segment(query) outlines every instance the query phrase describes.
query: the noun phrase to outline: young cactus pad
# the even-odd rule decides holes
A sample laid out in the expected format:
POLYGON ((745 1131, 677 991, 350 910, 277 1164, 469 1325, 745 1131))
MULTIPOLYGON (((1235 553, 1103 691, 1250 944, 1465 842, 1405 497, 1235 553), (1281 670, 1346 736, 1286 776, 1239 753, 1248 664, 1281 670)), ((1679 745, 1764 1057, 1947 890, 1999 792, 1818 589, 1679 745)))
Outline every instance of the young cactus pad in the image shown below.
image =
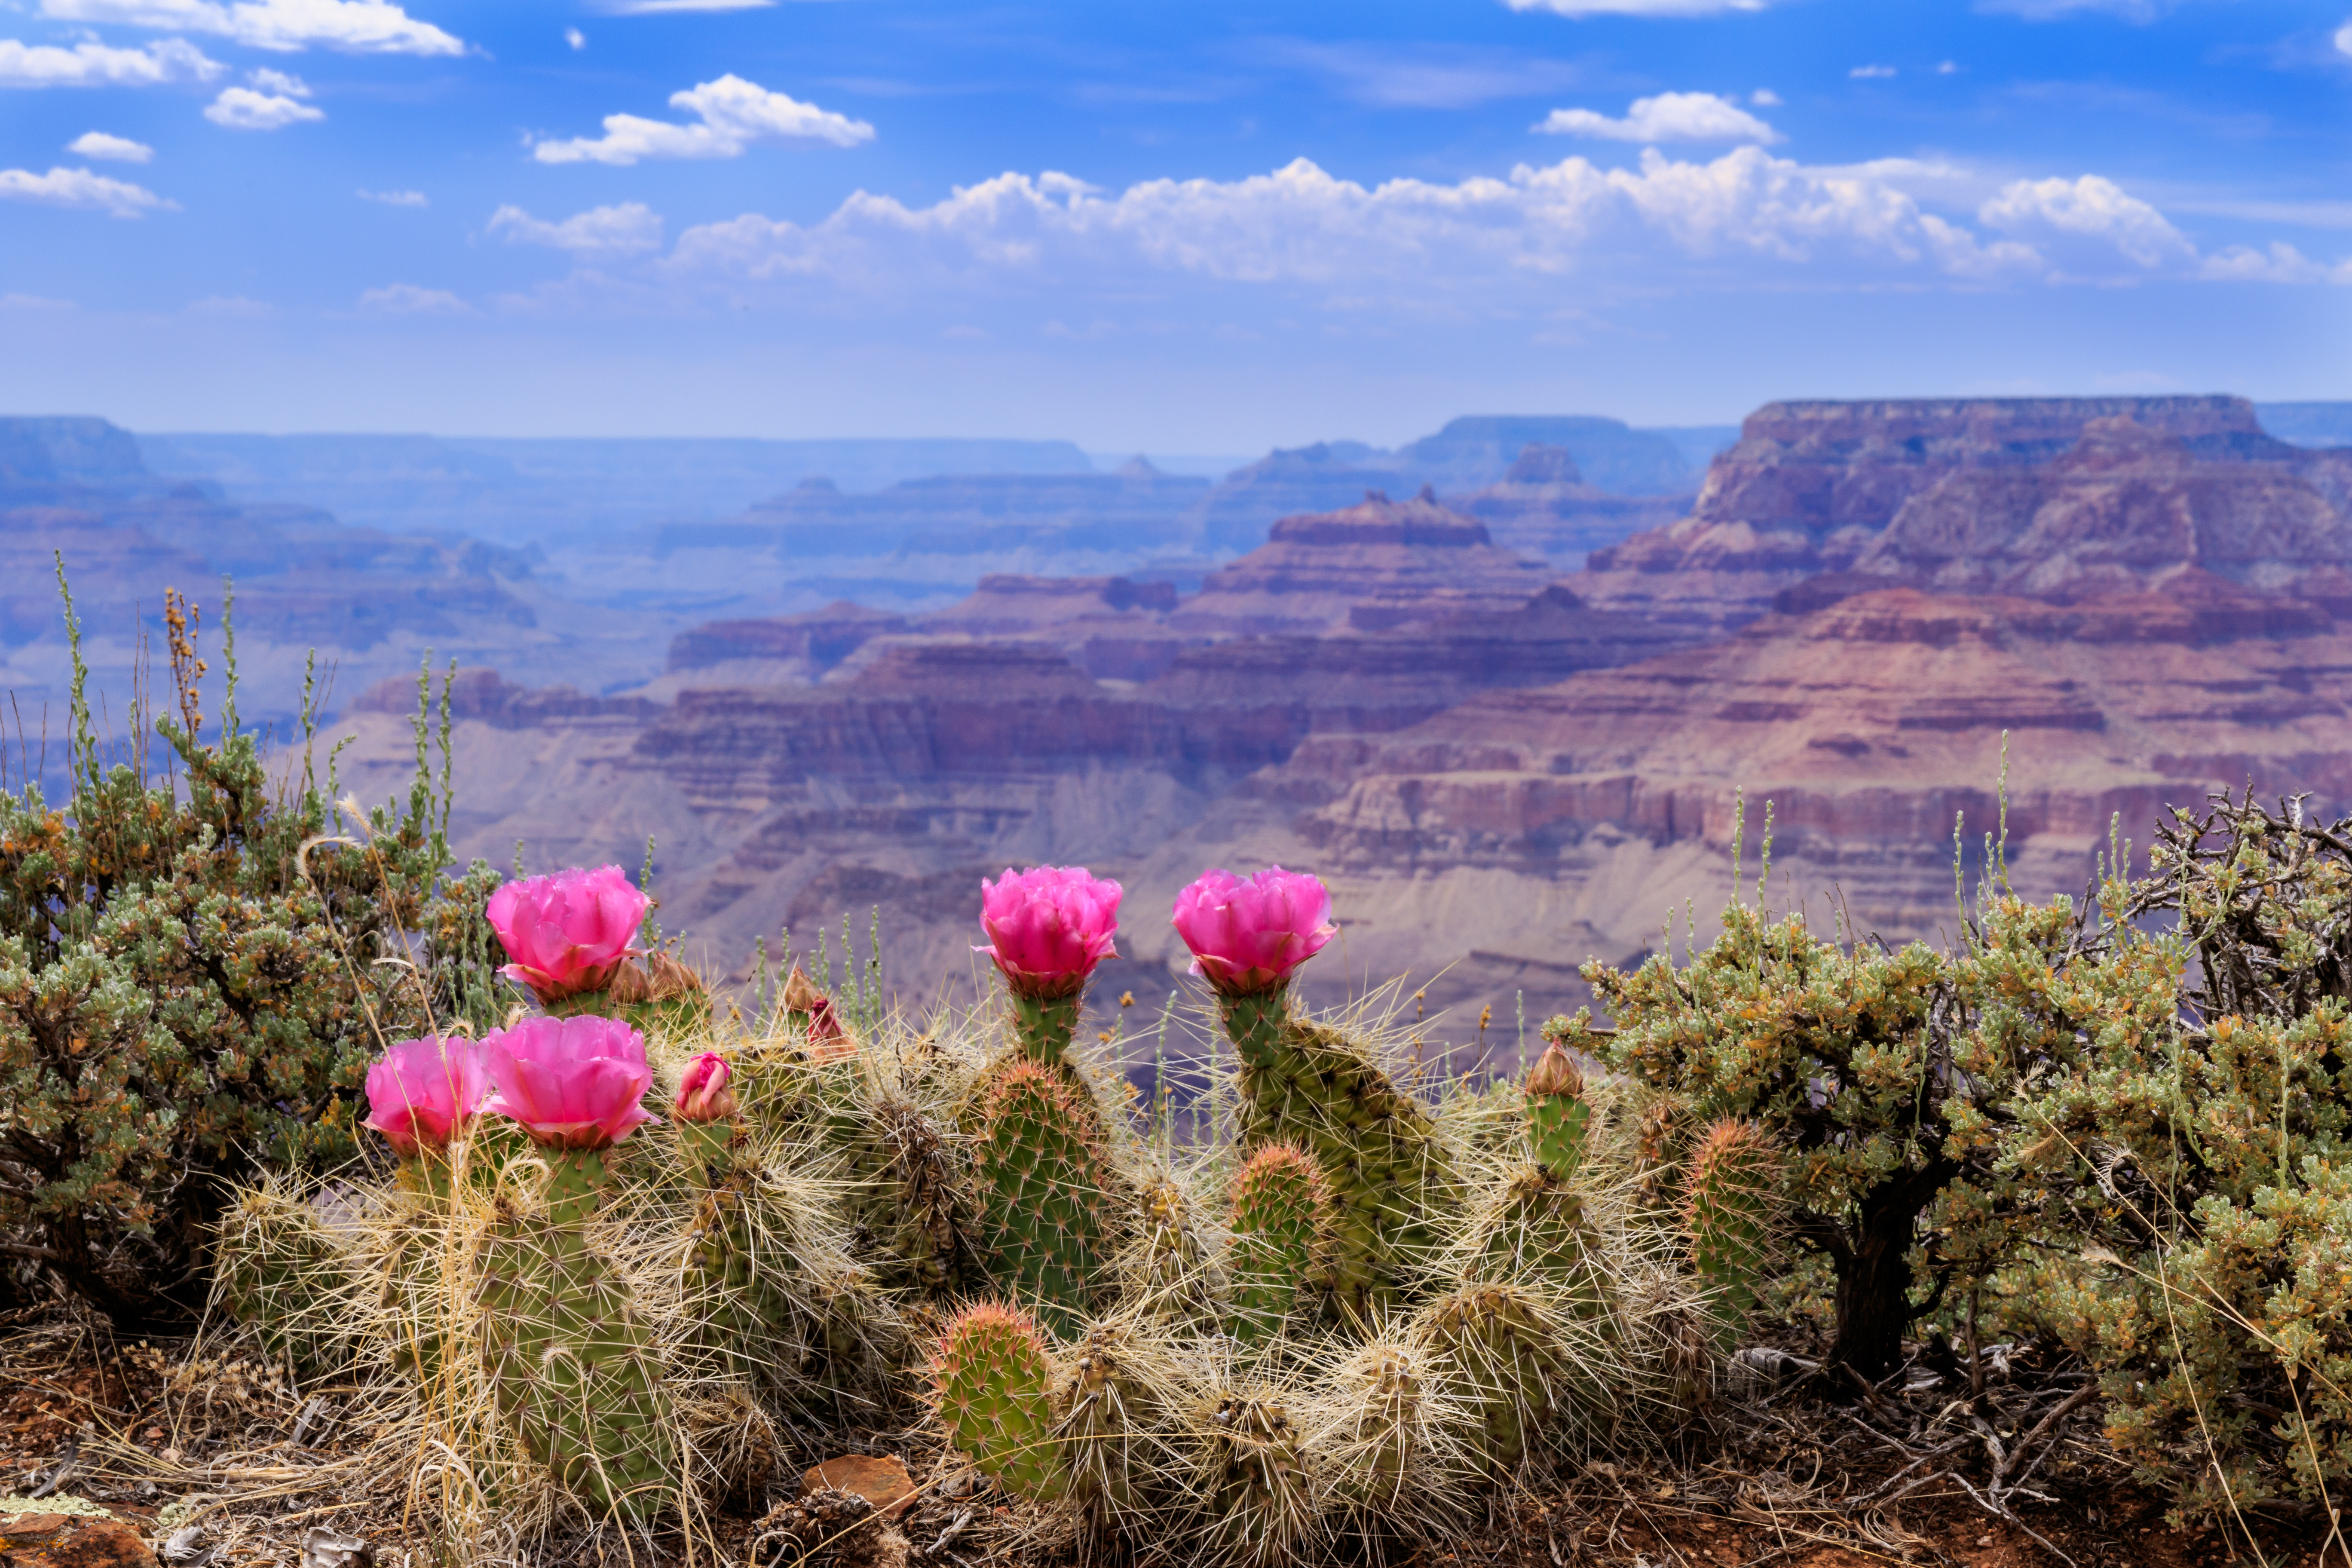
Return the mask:
POLYGON ((1550 1044, 1528 1074, 1525 1087, 1531 1151, 1535 1163, 1556 1183, 1566 1183, 1572 1178, 1585 1150, 1591 1109, 1583 1095, 1583 1079, 1574 1061, 1558 1043, 1550 1044))
POLYGON ((1450 1363, 1449 1391, 1467 1415, 1464 1436, 1480 1468, 1492 1477, 1508 1476, 1519 1468, 1563 1401, 1570 1369, 1549 1310, 1539 1299, 1516 1286, 1495 1284, 1467 1288, 1431 1304, 1418 1318, 1413 1338, 1422 1349, 1443 1353, 1450 1363))
POLYGON ((1074 1332, 1086 1314, 1105 1252, 1104 1196, 1110 1172, 1099 1125, 1092 1110, 1060 1073, 1023 1058, 1002 1062, 982 1091, 981 1113, 972 1149, 972 1169, 988 1222, 996 1284, 1020 1300, 1037 1302, 1040 1313, 1058 1332, 1074 1332))
POLYGON ((1232 1268, 1234 1335, 1248 1343, 1277 1336, 1288 1323, 1316 1265, 1330 1224, 1329 1203, 1319 1171, 1311 1158, 1295 1144, 1273 1143, 1260 1149, 1244 1163, 1234 1187, 1232 1268))
POLYGON ((1726 1119, 1709 1127, 1692 1155, 1686 1187, 1684 1217, 1693 1268, 1709 1289, 1717 1342, 1727 1349, 1745 1326, 1757 1303, 1756 1286, 1771 1252, 1771 1230, 1778 1205, 1780 1161, 1769 1135, 1758 1124, 1726 1119))
POLYGON ((1360 1321, 1393 1300, 1435 1243, 1426 1211, 1441 1175, 1431 1119, 1412 1099, 1400 1091, 1363 1048, 1339 1031, 1289 1016, 1286 989, 1219 998, 1225 1024, 1240 1060, 1240 1134, 1244 1150, 1289 1142, 1308 1152, 1322 1173, 1333 1211, 1329 1244, 1313 1283, 1327 1292, 1343 1315, 1360 1321))
POLYGON ((1050 1370, 1046 1343, 1035 1319, 1026 1312, 992 1302, 968 1308, 948 1324, 930 1369, 940 1417, 951 1445, 1014 1492, 1037 1501, 1060 1498, 1068 1489, 1069 1474, 1062 1443, 1055 1433, 1049 1390, 1050 1370))

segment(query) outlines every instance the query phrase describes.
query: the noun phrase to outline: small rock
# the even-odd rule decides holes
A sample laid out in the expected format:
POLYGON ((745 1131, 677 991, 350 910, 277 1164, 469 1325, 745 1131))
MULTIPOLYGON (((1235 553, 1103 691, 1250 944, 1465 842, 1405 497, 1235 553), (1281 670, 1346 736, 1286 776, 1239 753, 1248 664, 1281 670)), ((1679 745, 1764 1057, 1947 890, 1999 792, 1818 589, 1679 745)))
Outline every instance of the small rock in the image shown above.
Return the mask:
POLYGON ((903 1515, 913 1502, 917 1489, 902 1460, 894 1456, 879 1457, 850 1455, 833 1458, 805 1472, 803 1488, 811 1493, 826 1488, 855 1494, 871 1504, 887 1520, 903 1515))
POLYGON ((44 1515, 15 1515, 0 1521, 0 1542, 5 1542, 7 1562, 27 1568, 160 1568, 157 1559, 135 1528, 117 1519, 79 1516, 44 1515), (47 1529, 36 1533, 26 1528, 35 1521, 50 1521, 47 1529))
POLYGON ((375 1568, 376 1559, 369 1543, 362 1538, 345 1534, 325 1526, 313 1526, 303 1535, 301 1568, 375 1568))

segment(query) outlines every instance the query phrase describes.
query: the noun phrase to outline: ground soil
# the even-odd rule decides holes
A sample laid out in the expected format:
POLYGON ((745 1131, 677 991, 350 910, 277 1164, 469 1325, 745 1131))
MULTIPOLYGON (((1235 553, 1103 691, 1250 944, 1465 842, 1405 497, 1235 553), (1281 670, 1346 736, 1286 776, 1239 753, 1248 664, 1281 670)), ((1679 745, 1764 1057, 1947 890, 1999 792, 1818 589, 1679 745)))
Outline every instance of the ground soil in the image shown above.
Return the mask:
MULTIPOLYGON (((1953 1451, 1927 1468, 1913 1464, 1956 1407, 1951 1390, 1924 1387, 1868 1401, 1816 1397, 1797 1385, 1721 1401, 1662 1453, 1569 1462, 1489 1503, 1486 1519, 1444 1545, 1366 1542, 1355 1554, 1390 1568, 1860 1568, 1899 1563, 1965 1568, 2199 1568, 2240 1560, 2277 1568, 2352 1568, 2339 1553, 2322 1561, 2318 1531, 2271 1521, 2223 1529, 2168 1521, 2168 1495, 2136 1486, 2101 1441, 2095 1404, 2063 1419, 2049 1457, 2005 1520, 1981 1505, 1990 1461, 1983 1452, 1953 1451), (1889 1501, 1903 1481, 1942 1476, 1889 1501)), ((356 1458, 369 1436, 354 1385, 299 1386, 283 1372, 190 1339, 126 1341, 87 1313, 54 1309, 0 1316, 0 1497, 79 1497, 98 1503, 163 1549, 177 1532, 184 1555, 213 1547, 207 1568, 299 1564, 303 1531, 320 1523, 369 1540, 383 1568, 443 1566, 397 1489, 354 1484, 356 1458)), ((919 1431, 842 1448, 901 1458, 920 1491, 858 1554, 879 1568, 980 1568, 1079 1562, 1067 1528, 1010 1501, 919 1431)), ((737 1499, 716 1512, 698 1541, 655 1542, 661 1567, 733 1568, 751 1560, 761 1514, 800 1491, 800 1464, 830 1455, 789 1456, 762 1495, 737 1499)), ((579 1541, 547 1562, 647 1564, 646 1548, 579 1541)), ((1981 1407, 1996 1424, 2032 1397, 1994 1383, 1981 1407)))

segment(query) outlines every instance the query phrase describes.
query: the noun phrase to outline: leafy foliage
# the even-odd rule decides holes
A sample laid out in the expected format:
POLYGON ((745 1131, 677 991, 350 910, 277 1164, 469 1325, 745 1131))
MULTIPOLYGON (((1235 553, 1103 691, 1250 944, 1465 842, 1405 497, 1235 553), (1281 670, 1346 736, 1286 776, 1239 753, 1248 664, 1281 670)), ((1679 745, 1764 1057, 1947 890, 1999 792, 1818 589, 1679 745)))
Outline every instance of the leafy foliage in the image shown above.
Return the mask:
POLYGON ((221 739, 201 741, 192 622, 172 625, 180 713, 155 720, 177 776, 106 763, 91 731, 77 620, 65 607, 74 666, 71 778, 66 801, 52 806, 36 784, 0 797, 0 1231, 14 1259, 48 1265, 74 1289, 114 1313, 139 1316, 195 1302, 201 1240, 233 1180, 262 1168, 330 1164, 353 1156, 354 1100, 369 1058, 393 1037, 421 1032, 426 1019, 485 1012, 492 985, 474 914, 495 875, 483 866, 447 882, 447 688, 443 689, 441 777, 427 770, 426 680, 420 676, 417 777, 406 802, 349 816, 307 764, 299 784, 274 785, 257 739, 236 723, 233 631, 221 739))

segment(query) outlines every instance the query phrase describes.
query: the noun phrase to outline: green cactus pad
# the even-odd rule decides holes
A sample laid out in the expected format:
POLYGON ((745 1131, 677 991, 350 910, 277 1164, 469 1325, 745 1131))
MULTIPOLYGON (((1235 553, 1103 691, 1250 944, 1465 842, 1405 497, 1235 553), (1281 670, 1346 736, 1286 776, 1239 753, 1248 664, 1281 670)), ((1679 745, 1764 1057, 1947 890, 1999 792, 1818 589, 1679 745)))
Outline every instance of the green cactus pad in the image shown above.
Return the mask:
POLYGON ((1303 1291, 1319 1266, 1332 1219, 1328 1197, 1315 1161, 1302 1150, 1287 1142, 1262 1146, 1244 1164, 1234 1184, 1232 1220, 1233 1332, 1246 1344, 1279 1337, 1291 1324, 1303 1291))
POLYGON ((1565 1051, 1556 1043, 1549 1046, 1528 1075, 1526 1092, 1530 1147, 1535 1163, 1556 1183, 1570 1182, 1584 1154, 1591 1109, 1583 1097, 1582 1075, 1565 1051))
POLYGON ((1111 1175, 1099 1125, 1092 1110, 1059 1073, 1020 1058, 1001 1063, 983 1089, 971 1157, 975 1184, 980 1192, 997 1284, 1018 1300, 1036 1303, 1041 1317, 1060 1333, 1074 1333, 1086 1316, 1105 1251, 1104 1198, 1111 1175))
POLYGON ((215 1277, 220 1302, 236 1320, 251 1328, 270 1355, 289 1358, 304 1373, 329 1373, 347 1364, 357 1348, 350 1306, 360 1274, 347 1247, 320 1224, 309 1205, 275 1183, 243 1192, 219 1224, 215 1238, 215 1277))
POLYGON ((1013 994, 1009 996, 1015 1037, 1023 1057, 1042 1066, 1064 1066, 1084 1007, 1083 993, 1048 999, 1013 994))
POLYGON ((993 1302, 969 1308, 948 1324, 930 1368, 939 1415, 950 1444, 1013 1492, 1036 1501, 1052 1500, 1066 1494, 1071 1480, 1064 1445, 1055 1431, 1050 1395, 1050 1367, 1045 1337, 1034 1316, 993 1302))
POLYGON ((1316 1519, 1300 1441, 1284 1405, 1271 1398, 1227 1395, 1214 1412, 1208 1495, 1212 1541, 1217 1558, 1238 1568, 1268 1568, 1297 1561, 1316 1519))
POLYGON ((1344 1319, 1363 1322, 1398 1298, 1436 1244, 1428 1212, 1445 1177, 1428 1113, 1398 1089, 1365 1050, 1339 1031, 1289 1016, 1286 989, 1219 999, 1225 1026, 1240 1057, 1240 1142, 1246 1151, 1282 1142, 1297 1145, 1315 1159, 1333 1206, 1329 1244, 1313 1281, 1344 1319))
POLYGON ((1492 1284, 1469 1287, 1432 1303, 1417 1317, 1412 1334, 1417 1346, 1447 1358, 1449 1391, 1471 1419, 1464 1435, 1478 1464, 1489 1478, 1501 1479, 1517 1472, 1567 1397, 1570 1369, 1549 1312, 1539 1298, 1514 1285, 1492 1284))
POLYGON ((1606 1321, 1611 1313, 1612 1291, 1600 1256, 1600 1239, 1588 1216, 1583 1194, 1554 1179, 1545 1168, 1531 1165, 1512 1173, 1473 1220, 1477 1248, 1466 1276, 1475 1282, 1536 1282, 1559 1294, 1570 1312, 1579 1320, 1606 1321))
POLYGON ((1708 1289, 1713 1337, 1719 1350, 1734 1345, 1757 1305, 1756 1288, 1771 1254, 1773 1224, 1779 1211, 1780 1168, 1778 1152, 1767 1132, 1756 1124, 1727 1120, 1713 1124, 1700 1139, 1690 1162, 1683 1218, 1694 1269, 1708 1289))
POLYGON ((1060 1386, 1055 1403, 1062 1412, 1057 1427, 1071 1479, 1071 1492, 1099 1527, 1136 1511, 1139 1500, 1137 1480, 1143 1465, 1143 1413, 1129 1365, 1131 1337, 1124 1327, 1104 1326, 1089 1331, 1060 1386))

